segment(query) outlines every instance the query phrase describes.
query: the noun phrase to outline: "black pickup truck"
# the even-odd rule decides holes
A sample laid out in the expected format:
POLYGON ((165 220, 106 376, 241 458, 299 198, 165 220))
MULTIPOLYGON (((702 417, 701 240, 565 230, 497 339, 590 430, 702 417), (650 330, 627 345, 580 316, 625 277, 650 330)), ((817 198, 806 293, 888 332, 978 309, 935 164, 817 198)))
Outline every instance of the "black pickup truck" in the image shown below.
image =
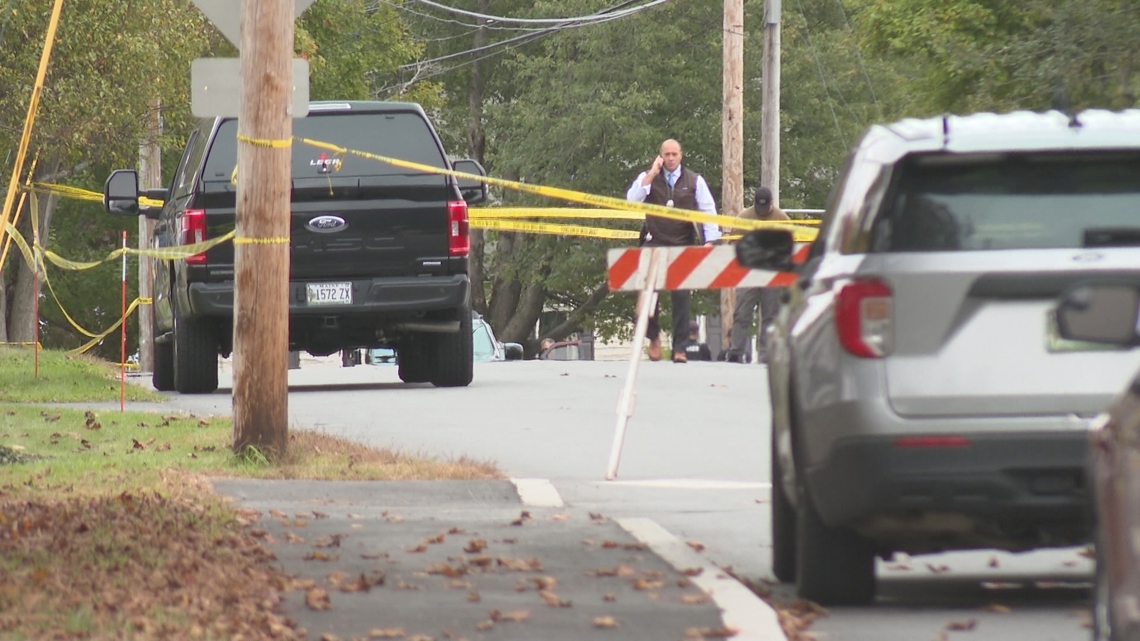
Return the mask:
MULTIPOLYGON (((430 382, 438 386, 466 386, 472 381, 472 323, 468 271, 469 228, 467 206, 487 198, 484 184, 409 170, 353 155, 337 155, 295 140, 292 148, 289 349, 322 356, 346 349, 386 347, 397 349, 400 379, 410 383, 430 382)), ((234 245, 226 241, 203 253, 176 260, 154 260, 154 387, 186 393, 209 393, 218 388, 218 355, 228 356, 233 349, 234 245)), ((165 201, 161 209, 139 207, 138 175, 132 170, 116 170, 106 181, 103 204, 110 214, 146 216, 157 220, 152 246, 163 248, 196 243, 223 236, 235 229, 237 130, 236 119, 205 119, 190 135, 170 186, 140 194, 165 201)), ((294 135, 355 150, 481 175, 484 169, 472 160, 451 162, 422 108, 417 104, 378 102, 313 102, 308 117, 294 120, 294 135)))

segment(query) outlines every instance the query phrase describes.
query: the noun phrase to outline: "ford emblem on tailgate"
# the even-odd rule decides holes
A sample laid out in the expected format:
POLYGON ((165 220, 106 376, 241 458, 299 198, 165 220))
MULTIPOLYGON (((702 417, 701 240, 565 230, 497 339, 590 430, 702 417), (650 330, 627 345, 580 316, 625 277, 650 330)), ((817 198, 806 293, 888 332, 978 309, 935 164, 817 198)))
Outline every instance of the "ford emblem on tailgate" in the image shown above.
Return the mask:
POLYGON ((347 227, 346 221, 342 217, 331 215, 323 215, 312 218, 306 225, 306 228, 313 232, 326 233, 341 231, 347 227))

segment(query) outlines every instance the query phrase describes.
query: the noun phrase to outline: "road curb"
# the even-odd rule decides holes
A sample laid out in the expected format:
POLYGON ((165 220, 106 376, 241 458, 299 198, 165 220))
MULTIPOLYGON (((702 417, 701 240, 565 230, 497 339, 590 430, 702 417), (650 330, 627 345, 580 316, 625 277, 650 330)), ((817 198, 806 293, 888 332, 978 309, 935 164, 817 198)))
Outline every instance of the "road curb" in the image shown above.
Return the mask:
POLYGON ((771 607, 741 583, 652 520, 645 518, 620 518, 615 521, 630 534, 679 571, 695 568, 703 569, 698 576, 691 577, 691 581, 709 595, 721 610, 725 626, 738 630, 733 641, 787 641, 776 613, 771 607))

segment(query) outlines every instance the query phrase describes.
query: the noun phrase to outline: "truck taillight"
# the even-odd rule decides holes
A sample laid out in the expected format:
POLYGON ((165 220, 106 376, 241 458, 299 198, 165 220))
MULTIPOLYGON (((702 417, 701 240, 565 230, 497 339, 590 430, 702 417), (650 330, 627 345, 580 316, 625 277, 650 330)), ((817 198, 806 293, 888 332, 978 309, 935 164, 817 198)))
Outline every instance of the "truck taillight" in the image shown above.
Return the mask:
POLYGON ((448 218, 449 255, 454 256, 467 256, 470 249, 470 235, 467 202, 460 200, 447 202, 448 218))
POLYGON ((882 358, 893 350, 892 293, 888 284, 876 279, 856 279, 842 284, 836 296, 835 320, 840 344, 852 355, 863 358, 882 358))
MULTIPOLYGON (((200 243, 206 241, 206 215, 204 210, 184 210, 181 216, 181 244, 186 245, 200 243)), ((206 256, 204 252, 186 257, 185 262, 190 265, 206 265, 206 256)))

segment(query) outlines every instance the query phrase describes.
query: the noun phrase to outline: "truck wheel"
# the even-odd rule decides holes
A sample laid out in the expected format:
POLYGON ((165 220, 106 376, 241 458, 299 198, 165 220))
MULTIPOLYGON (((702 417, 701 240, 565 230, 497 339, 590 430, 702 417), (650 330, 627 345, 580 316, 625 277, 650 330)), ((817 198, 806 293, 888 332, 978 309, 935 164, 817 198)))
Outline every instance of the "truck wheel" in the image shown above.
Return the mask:
POLYGON ((418 335, 410 335, 401 341, 398 346, 396 359, 398 368, 398 376, 404 383, 420 383, 429 382, 430 378, 429 372, 430 368, 429 354, 422 336, 418 335))
POLYGON ((875 555, 872 546, 855 532, 845 528, 827 526, 820 517, 806 489, 801 485, 797 513, 796 568, 797 592, 800 597, 826 606, 841 605, 864 605, 872 602, 875 595, 875 555))
POLYGON ((783 583, 795 582, 796 577, 796 516, 795 509, 788 500, 783 490, 782 475, 777 452, 774 430, 771 441, 771 524, 772 550, 772 567, 774 576, 783 583))
POLYGON ((173 342, 174 378, 174 388, 181 393, 210 393, 218 389, 218 352, 217 323, 214 319, 192 318, 180 318, 176 311, 174 322, 173 342))
POLYGON ((436 366, 431 374, 431 382, 438 387, 461 387, 469 385, 473 378, 473 324, 471 311, 468 305, 464 305, 458 312, 460 324, 459 332, 452 334, 441 334, 435 337, 433 348, 436 366))

